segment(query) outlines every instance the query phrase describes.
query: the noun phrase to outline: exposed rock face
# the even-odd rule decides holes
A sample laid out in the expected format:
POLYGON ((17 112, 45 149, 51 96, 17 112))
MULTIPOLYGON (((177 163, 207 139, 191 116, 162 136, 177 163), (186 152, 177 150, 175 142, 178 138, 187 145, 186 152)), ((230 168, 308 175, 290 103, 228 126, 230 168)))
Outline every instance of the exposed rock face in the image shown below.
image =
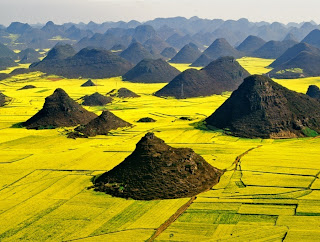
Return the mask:
POLYGON ((306 136, 311 132, 320 132, 320 103, 304 94, 297 93, 286 88, 276 83, 269 78, 264 76, 254 75, 245 79, 238 89, 232 93, 231 97, 210 116, 206 120, 207 124, 219 128, 227 130, 236 136, 251 138, 285 138, 302 137, 306 136))
POLYGON ((80 126, 75 129, 75 131, 79 132, 85 135, 90 137, 98 135, 107 135, 111 130, 115 130, 119 128, 129 127, 132 125, 131 124, 119 118, 109 111, 103 111, 101 115, 96 118, 92 120, 87 124, 83 126, 80 126))
POLYGON ((240 52, 232 47, 224 38, 220 38, 220 39, 215 40, 203 53, 192 65, 193 66, 204 66, 209 65, 210 61, 205 63, 204 60, 209 58, 209 60, 215 60, 221 57, 230 56, 234 57, 235 58, 239 58, 243 56, 243 53, 240 52), (206 55, 208 57, 204 58, 203 59, 202 55, 206 55))
POLYGON ((49 74, 53 74, 63 76, 69 78, 108 78, 117 76, 121 76, 133 67, 133 65, 124 59, 113 53, 109 51, 97 49, 84 48, 73 56, 63 59, 62 58, 60 53, 58 60, 54 55, 49 53, 47 57, 41 62, 33 63, 30 67, 31 70, 36 70, 44 72, 49 74))
POLYGON ((150 59, 145 59, 138 63, 134 68, 129 71, 123 76, 123 80, 132 82, 143 83, 164 83, 169 82, 181 72, 177 70, 177 69, 173 67, 165 61, 161 59, 154 60, 150 59))
POLYGON ((250 35, 236 48, 237 50, 244 53, 248 56, 249 56, 255 51, 263 46, 263 45, 267 42, 262 39, 256 36, 250 35))
POLYGON ((96 85, 90 78, 89 80, 82 84, 81 87, 85 87, 96 86, 96 85))
POLYGON ((177 53, 177 51, 172 47, 168 47, 164 49, 161 53, 162 56, 168 59, 170 59, 174 57, 177 53))
POLYGON ((6 105, 7 105, 7 103, 12 99, 10 98, 1 92, 0 93, 0 107, 2 107, 6 105))
POLYGON ((136 98, 141 96, 137 94, 130 90, 126 88, 121 88, 119 89, 114 89, 107 93, 107 95, 111 97, 126 98, 136 98))
POLYGON ((23 90, 36 88, 36 86, 32 85, 27 85, 23 87, 17 90, 23 90))
POLYGON ((90 95, 87 95, 82 98, 83 100, 82 105, 89 106, 103 106, 107 104, 112 102, 113 99, 111 97, 107 97, 97 92, 94 93, 90 95))
POLYGON ((136 43, 133 43, 126 49, 120 54, 121 57, 129 61, 134 64, 136 64, 143 60, 144 59, 156 59, 156 57, 152 54, 139 43, 138 42, 134 42, 136 43))
POLYGON ((162 140, 158 138, 152 133, 148 133, 137 143, 135 151, 130 155, 121 163, 110 171, 103 174, 95 179, 94 183, 96 191, 101 191, 116 196, 141 200, 166 199, 170 199, 194 196, 209 189, 213 186, 218 183, 223 171, 213 167, 191 149, 187 148, 174 148, 168 145, 162 140))
POLYGON ((314 98, 320 100, 320 90, 318 86, 314 85, 310 85, 308 88, 306 95, 311 96, 309 97, 314 98))
POLYGON ((200 57, 201 53, 201 52, 195 44, 191 43, 190 43, 186 45, 169 61, 172 63, 192 63, 198 59, 200 57))
POLYGON ((155 93, 156 96, 172 96, 176 98, 187 98, 192 97, 207 96, 215 94, 220 94, 225 91, 233 91, 242 83, 243 79, 251 75, 232 57, 224 57, 212 62, 207 66, 201 70, 189 69, 185 71, 176 77, 166 86, 155 93))
POLYGON ((43 108, 31 118, 24 122, 24 126, 30 129, 52 128, 61 127, 66 127, 75 126, 79 124, 86 124, 97 116, 97 115, 88 111, 68 96, 68 95, 63 89, 59 88, 54 91, 54 93, 46 98, 43 108))

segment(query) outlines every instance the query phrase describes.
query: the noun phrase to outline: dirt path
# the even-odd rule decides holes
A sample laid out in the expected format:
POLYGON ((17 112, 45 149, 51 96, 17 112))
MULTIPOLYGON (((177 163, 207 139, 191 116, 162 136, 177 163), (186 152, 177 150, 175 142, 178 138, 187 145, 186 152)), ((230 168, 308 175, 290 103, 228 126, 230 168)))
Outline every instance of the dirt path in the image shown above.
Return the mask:
POLYGON ((194 201, 196 198, 197 197, 192 197, 188 202, 181 207, 166 221, 161 225, 160 226, 155 232, 147 241, 147 242, 151 242, 153 241, 163 232, 175 221, 187 210, 194 201))

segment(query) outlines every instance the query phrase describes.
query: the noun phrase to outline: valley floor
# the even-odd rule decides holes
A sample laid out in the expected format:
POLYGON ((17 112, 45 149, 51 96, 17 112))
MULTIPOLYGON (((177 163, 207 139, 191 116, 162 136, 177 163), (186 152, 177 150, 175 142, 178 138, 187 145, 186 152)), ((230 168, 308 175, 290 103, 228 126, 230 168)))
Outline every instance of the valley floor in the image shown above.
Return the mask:
MULTIPOLYGON (((0 108, 0 241, 30 240, 35 241, 145 241, 151 238, 160 241, 201 241, 205 240, 240 241, 256 240, 267 241, 317 241, 320 235, 320 182, 319 178, 320 138, 311 138, 280 140, 244 139, 225 135, 220 131, 211 131, 194 127, 194 123, 199 122, 209 115, 229 97, 230 93, 208 97, 180 100, 155 97, 151 95, 166 84, 136 84, 124 82, 119 78, 96 80, 98 87, 79 87, 87 80, 69 79, 61 79, 54 77, 44 77, 38 72, 14 77, 0 82, 0 90, 13 99, 8 106, 0 108), (220 183, 207 192, 200 194, 195 198, 154 201, 139 201, 116 198, 88 189, 92 184, 91 180, 93 176, 109 170, 118 164, 133 151, 137 143, 147 131, 152 131, 171 146, 192 148, 214 166, 227 171, 221 179, 220 183), (113 131, 111 135, 84 139, 66 139, 67 129, 45 130, 27 130, 14 125, 26 120, 37 112, 43 106, 45 96, 51 95, 56 87, 62 87, 74 100, 97 91, 104 94, 115 88, 125 87, 139 94, 140 98, 118 100, 105 107, 86 108, 97 113, 106 108, 121 118, 133 124, 133 128, 113 131), (150 117, 158 121, 154 123, 136 123, 141 117, 150 117), (16 91, 27 84, 36 85, 35 89, 16 91), (180 117, 189 117, 191 121, 180 120, 180 117)), ((244 58, 238 61, 252 74, 261 74, 269 71, 266 67, 272 60, 244 58)), ((320 85, 320 77, 291 80, 275 80, 293 90, 305 93, 309 84, 320 85)), ((178 66, 182 69, 188 67, 178 66)))

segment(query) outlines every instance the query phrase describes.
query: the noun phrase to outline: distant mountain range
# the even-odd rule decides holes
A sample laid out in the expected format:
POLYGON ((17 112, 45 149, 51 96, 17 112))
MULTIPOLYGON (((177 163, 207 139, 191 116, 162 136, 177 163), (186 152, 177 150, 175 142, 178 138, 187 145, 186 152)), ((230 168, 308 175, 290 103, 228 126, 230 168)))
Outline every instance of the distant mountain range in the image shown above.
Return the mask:
MULTIPOLYGON (((272 23, 262 22, 255 23, 244 19, 226 21, 217 19, 211 20, 194 17, 189 19, 178 17, 174 18, 160 18, 142 23, 136 21, 124 22, 107 22, 99 24, 93 22, 76 24, 70 23, 58 25, 50 21, 43 25, 30 25, 26 23, 14 22, 7 27, 3 26, 0 29, 0 44, 1 70, 14 66, 18 62, 27 64, 32 63, 30 70, 37 70, 52 74, 75 78, 81 77, 88 78, 104 78, 123 75, 140 62, 163 59, 172 63, 192 63, 192 66, 205 67, 210 63, 222 57, 230 56, 236 59, 245 56, 273 59, 277 59, 270 67, 274 68, 268 75, 277 78, 294 78, 320 75, 320 56, 318 49, 320 45, 320 26, 313 22, 283 24, 276 22, 272 23), (46 49, 51 49, 45 58, 46 49), (23 50, 18 54, 14 53, 18 50, 23 50), (45 57, 40 63, 39 60, 43 57, 45 57)), ((160 80, 168 83, 168 77, 160 80)))
POLYGON ((127 22, 122 21, 116 22, 105 22, 100 24, 92 22, 86 23, 66 23, 62 25, 58 25, 50 21, 43 25, 30 25, 26 23, 14 22, 7 27, 0 28, 0 43, 4 43, 13 49, 40 48, 51 48, 58 42, 73 44, 77 50, 87 47, 94 47, 110 49, 116 44, 120 44, 127 47, 131 44, 132 40, 145 44, 148 50, 155 50, 160 53, 165 48, 169 46, 179 49, 191 42, 197 45, 202 51, 215 40, 219 38, 225 38, 233 47, 237 46, 250 35, 256 36, 266 41, 276 41, 289 40, 302 41, 313 29, 320 29, 319 25, 312 21, 310 22, 284 24, 277 22, 272 23, 262 22, 251 22, 244 18, 238 20, 204 19, 193 17, 189 19, 182 17, 175 17, 173 18, 159 18, 142 23, 134 20, 127 22))

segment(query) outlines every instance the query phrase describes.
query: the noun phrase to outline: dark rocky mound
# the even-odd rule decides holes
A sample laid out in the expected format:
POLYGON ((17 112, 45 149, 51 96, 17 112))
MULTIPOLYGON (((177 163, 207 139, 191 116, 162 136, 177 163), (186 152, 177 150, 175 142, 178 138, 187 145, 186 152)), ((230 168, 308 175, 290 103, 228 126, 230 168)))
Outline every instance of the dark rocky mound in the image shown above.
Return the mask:
POLYGON ((16 58, 16 54, 10 49, 6 46, 1 43, 0 44, 0 58, 4 57, 8 57, 14 59, 16 58))
POLYGON ((128 127, 132 126, 131 125, 131 124, 119 118, 109 111, 103 111, 101 115, 92 120, 87 124, 76 128, 75 131, 79 132, 89 137, 95 136, 98 135, 107 135, 111 130, 115 130, 119 128, 128 127))
POLYGON ((86 124, 93 119, 97 117, 97 115, 88 111, 68 96, 68 95, 63 89, 59 88, 54 91, 54 93, 46 98, 43 108, 31 118, 25 122, 24 121, 24 126, 30 129, 52 128, 61 127, 66 127, 75 126, 79 124, 86 124))
POLYGON ((143 60, 144 59, 155 59, 154 55, 153 55, 139 43, 138 42, 134 42, 136 43, 133 43, 125 50, 120 54, 121 57, 129 61, 134 64, 136 64, 143 60))
POLYGON ((168 47, 164 49, 161 53, 162 56, 168 59, 170 59, 176 55, 177 53, 177 51, 172 47, 168 47))
POLYGON ((112 98, 111 97, 107 97, 103 95, 98 93, 99 92, 96 92, 90 95, 85 95, 87 96, 82 97, 83 103, 82 101, 82 105, 89 106, 103 106, 107 104, 112 102, 112 98))
POLYGON ((243 79, 251 75, 232 57, 222 57, 217 60, 212 62, 207 66, 201 70, 189 69, 180 74, 164 87, 155 93, 156 96, 172 96, 176 98, 187 98, 192 97, 207 96, 215 94, 220 94, 225 91, 233 91, 242 83, 243 79))
POLYGON ((210 116, 206 120, 207 124, 219 128, 224 129, 236 136, 251 138, 284 138, 303 137, 313 133, 320 132, 320 103, 316 100, 304 94, 297 93, 286 88, 278 84, 267 77, 258 75, 254 75, 245 79, 238 89, 232 93, 231 97, 210 116))
POLYGON ((124 161, 114 168, 98 177, 94 181, 95 190, 107 193, 115 196, 140 200, 169 199, 188 197, 194 196, 209 189, 213 186, 218 183, 223 171, 213 167, 209 164, 199 155, 189 148, 174 148, 168 145, 162 140, 158 138, 152 133, 147 133, 137 144, 135 150, 124 161))
POLYGON ((140 119, 136 122, 148 123, 151 122, 155 122, 157 121, 149 117, 145 117, 140 119))
POLYGON ((77 131, 72 131, 67 133, 67 138, 75 139, 78 138, 88 138, 88 136, 81 133, 77 131))
POLYGON ((36 88, 36 86, 32 85, 27 85, 21 88, 16 90, 23 90, 36 88))
POLYGON ((237 50, 242 52, 249 56, 255 51, 263 46, 266 42, 261 38, 256 36, 250 35, 236 48, 237 50))
POLYGON ((82 84, 81 87, 87 87, 92 86, 96 86, 96 85, 90 78, 89 80, 82 84))
POLYGON ((30 69, 34 70, 38 70, 49 74, 53 74, 70 78, 106 78, 118 76, 121 76, 134 66, 126 60, 111 52, 106 50, 104 50, 85 48, 80 51, 75 55, 71 57, 64 59, 55 60, 46 59, 49 55, 42 61, 31 65, 30 69))
POLYGON ((308 88, 306 95, 311 96, 309 97, 314 98, 320 100, 320 90, 318 86, 314 85, 310 85, 308 88))
POLYGON ((41 56, 40 53, 31 48, 27 48, 27 49, 21 51, 18 55, 19 59, 20 59, 19 63, 23 64, 37 62, 41 56))
POLYGON ((63 45, 64 44, 58 44, 50 50, 47 55, 44 59, 43 61, 55 59, 56 60, 62 60, 67 58, 70 57, 74 56, 76 53, 76 52, 71 45, 67 44, 63 45))
POLYGON ((208 63, 210 63, 215 59, 211 58, 205 54, 203 54, 190 66, 195 66, 199 67, 197 66, 202 67, 208 65, 208 63))
POLYGON ((191 121, 194 119, 189 117, 183 116, 178 118, 181 120, 186 121, 191 121))
POLYGON ((190 43, 186 45, 169 61, 172 63, 192 63, 198 59, 200 57, 201 53, 201 52, 195 44, 191 43, 190 43))
POLYGON ((312 53, 316 55, 320 55, 320 50, 317 48, 306 43, 298 43, 284 52, 284 53, 271 64, 269 66, 274 68, 281 65, 295 57, 300 53, 303 51, 306 51, 312 53))
POLYGON ((297 44, 297 42, 296 41, 288 40, 286 41, 270 41, 265 44, 260 48, 255 51, 254 51, 252 55, 255 57, 270 59, 275 59, 279 57, 288 49, 297 44))
POLYGON ((9 101, 10 103, 11 98, 7 96, 1 92, 0 93, 0 107, 2 107, 8 104, 9 101))
POLYGON ((141 96, 137 94, 130 90, 126 88, 121 88, 119 89, 114 89, 107 93, 108 96, 122 98, 134 98, 139 97, 141 96))
POLYGON ((224 38, 220 38, 220 39, 215 40, 203 53, 192 65, 193 66, 205 66, 209 64, 210 62, 205 63, 203 61, 209 58, 209 60, 215 60, 221 57, 230 56, 231 56, 237 59, 243 56, 243 53, 240 52, 232 47, 224 38), (208 57, 203 58, 202 55, 206 55, 208 57))
POLYGON ((18 65, 12 58, 8 57, 0 57, 0 70, 4 70, 10 67, 13 67, 18 65))
POLYGON ((154 59, 145 59, 140 62, 133 68, 124 75, 123 76, 123 80, 131 82, 144 83, 164 83, 169 82, 180 73, 180 71, 173 67, 165 61, 162 59, 152 60, 154 59))
POLYGON ((282 79, 298 78, 305 77, 311 77, 320 76, 320 55, 305 51, 301 51, 297 56, 286 62, 278 66, 268 73, 269 76, 273 78, 282 79))
POLYGON ((303 42, 307 43, 314 46, 318 48, 320 48, 320 31, 319 29, 315 29, 309 33, 302 41, 303 42))

